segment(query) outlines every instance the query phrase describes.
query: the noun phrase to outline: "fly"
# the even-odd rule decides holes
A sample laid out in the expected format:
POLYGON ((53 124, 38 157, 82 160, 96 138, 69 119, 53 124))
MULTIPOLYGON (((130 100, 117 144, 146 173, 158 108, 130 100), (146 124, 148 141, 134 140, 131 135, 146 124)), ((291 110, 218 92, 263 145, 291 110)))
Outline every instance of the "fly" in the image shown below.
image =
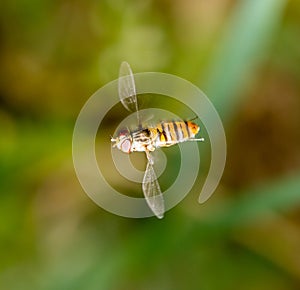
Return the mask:
POLYGON ((145 152, 148 161, 142 183, 142 190, 148 205, 154 214, 159 218, 163 218, 165 210, 163 195, 160 188, 153 166, 155 160, 151 154, 156 148, 165 147, 169 147, 176 144, 187 141, 204 141, 204 138, 195 138, 196 134, 199 132, 200 128, 197 124, 191 121, 164 121, 152 126, 146 127, 141 124, 136 92, 135 83, 132 71, 128 63, 126 61, 121 63, 118 84, 118 89, 120 101, 127 110, 136 112, 137 117, 138 129, 132 131, 128 129, 121 130, 116 138, 111 138, 114 147, 116 147, 124 153, 130 153, 135 151, 140 152, 145 152))

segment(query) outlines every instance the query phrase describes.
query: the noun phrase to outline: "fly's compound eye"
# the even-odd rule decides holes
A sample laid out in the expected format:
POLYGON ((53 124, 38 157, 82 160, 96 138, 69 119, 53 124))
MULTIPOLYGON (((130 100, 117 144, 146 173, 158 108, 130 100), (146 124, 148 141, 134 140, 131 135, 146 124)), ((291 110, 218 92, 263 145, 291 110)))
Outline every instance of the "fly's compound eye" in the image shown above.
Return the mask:
POLYGON ((127 129, 123 129, 119 132, 118 136, 119 134, 119 137, 126 136, 130 135, 129 134, 129 131, 127 129))
POLYGON ((131 141, 129 139, 125 139, 120 145, 120 149, 125 153, 130 153, 131 147, 131 141))

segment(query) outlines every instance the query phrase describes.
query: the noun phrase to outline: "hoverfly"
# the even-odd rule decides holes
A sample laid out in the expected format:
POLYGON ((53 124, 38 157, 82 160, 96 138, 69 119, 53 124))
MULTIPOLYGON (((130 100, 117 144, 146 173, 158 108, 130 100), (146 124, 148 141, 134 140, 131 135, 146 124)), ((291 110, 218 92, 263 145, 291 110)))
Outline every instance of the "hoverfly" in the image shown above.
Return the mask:
POLYGON ((151 154, 157 147, 167 147, 186 141, 204 141, 204 138, 195 139, 195 135, 199 132, 200 128, 196 123, 189 121, 163 121, 154 126, 146 127, 141 123, 136 93, 135 83, 132 71, 128 63, 126 61, 121 63, 118 84, 118 90, 120 101, 127 110, 136 112, 137 122, 137 129, 132 131, 127 128, 120 131, 116 138, 111 138, 111 142, 114 142, 113 146, 126 153, 137 151, 146 153, 147 160, 147 164, 142 183, 142 190, 148 205, 154 214, 159 218, 163 218, 165 209, 163 196, 153 167, 154 163, 154 159, 151 154))

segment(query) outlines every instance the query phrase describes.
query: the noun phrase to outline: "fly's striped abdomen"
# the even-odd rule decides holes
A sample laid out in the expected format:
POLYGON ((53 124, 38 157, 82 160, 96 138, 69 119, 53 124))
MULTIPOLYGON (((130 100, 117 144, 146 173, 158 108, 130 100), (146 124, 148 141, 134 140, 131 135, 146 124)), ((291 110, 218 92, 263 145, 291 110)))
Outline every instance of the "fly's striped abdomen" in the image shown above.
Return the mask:
POLYGON ((199 126, 196 124, 192 122, 188 121, 172 121, 170 122, 163 122, 159 123, 156 127, 156 135, 157 133, 156 142, 156 146, 159 147, 167 147, 187 140, 195 137, 199 130, 199 126))

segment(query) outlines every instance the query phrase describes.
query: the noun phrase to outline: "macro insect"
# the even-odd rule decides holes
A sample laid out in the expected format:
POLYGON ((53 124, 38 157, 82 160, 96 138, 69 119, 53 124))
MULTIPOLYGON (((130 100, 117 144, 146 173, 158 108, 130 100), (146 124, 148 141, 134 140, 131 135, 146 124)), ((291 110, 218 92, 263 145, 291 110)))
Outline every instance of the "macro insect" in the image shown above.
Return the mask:
POLYGON ((195 138, 196 134, 199 132, 200 128, 197 124, 191 121, 185 121, 181 120, 175 121, 163 121, 153 126, 146 126, 141 123, 137 99, 134 77, 131 68, 127 62, 121 62, 118 84, 118 90, 120 101, 127 110, 136 112, 137 122, 137 129, 133 130, 129 130, 128 128, 121 130, 116 138, 111 138, 112 145, 125 153, 130 153, 136 151, 146 153, 147 160, 147 164, 142 183, 142 187, 143 193, 148 205, 154 214, 159 218, 163 218, 165 210, 163 196, 153 166, 155 161, 151 153, 157 148, 162 147, 169 147, 176 144, 187 141, 204 141, 204 138, 195 138))

